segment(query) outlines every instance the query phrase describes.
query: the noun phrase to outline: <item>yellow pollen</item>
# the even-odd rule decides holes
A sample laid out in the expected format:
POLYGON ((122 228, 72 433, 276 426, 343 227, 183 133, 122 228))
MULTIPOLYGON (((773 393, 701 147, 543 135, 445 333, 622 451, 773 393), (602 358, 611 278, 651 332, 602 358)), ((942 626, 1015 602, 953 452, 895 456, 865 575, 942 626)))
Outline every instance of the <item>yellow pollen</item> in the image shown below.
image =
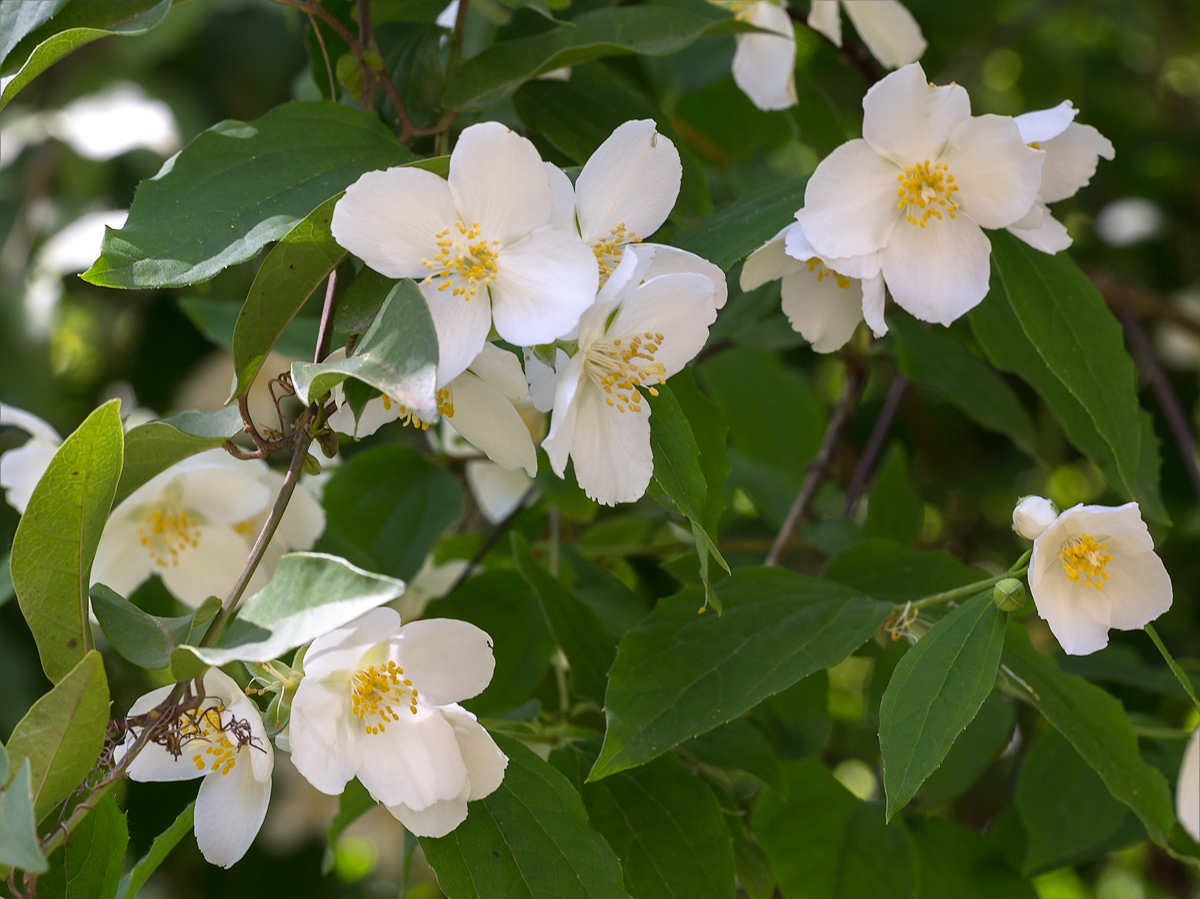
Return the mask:
POLYGON ((357 671, 351 679, 351 712, 363 722, 365 732, 369 734, 384 733, 387 723, 400 720, 393 704, 407 703, 408 710, 415 715, 417 711, 418 699, 417 690, 411 687, 411 681, 403 678, 403 669, 392 660, 378 666, 372 665, 357 671))
POLYGON ((151 510, 144 518, 138 530, 139 543, 146 548, 156 565, 162 568, 178 565, 179 553, 198 546, 200 533, 196 523, 189 515, 187 510, 177 510, 171 506, 151 510))
POLYGON ((624 245, 641 242, 642 238, 638 237, 634 232, 627 230, 624 222, 618 222, 610 231, 609 235, 600 238, 592 244, 593 252, 598 264, 600 277, 600 285, 602 286, 618 265, 622 257, 624 245))
POLYGON ((657 397, 658 392, 652 384, 665 384, 666 370, 662 363, 654 360, 664 341, 664 334, 648 332, 639 335, 610 339, 603 338, 592 342, 585 352, 584 367, 591 380, 604 391, 606 403, 621 412, 640 412, 643 398, 637 388, 646 385, 650 394, 657 397))
POLYGON ((897 176, 898 209, 906 210, 905 217, 910 224, 924 228, 931 217, 942 219, 944 211, 952 220, 960 205, 952 198, 959 188, 945 163, 934 164, 927 160, 919 164, 906 168, 904 174, 897 176))
MULTIPOLYGON (((399 419, 402 424, 423 430, 427 430, 430 424, 405 406, 392 399, 386 395, 382 397, 385 410, 390 410, 395 404, 399 411, 399 419)), ((436 391, 435 398, 439 414, 448 418, 452 418, 454 414, 454 408, 450 391, 447 387, 436 391)))
POLYGON ((477 294, 480 287, 486 287, 496 276, 499 241, 488 241, 482 236, 479 222, 468 226, 457 220, 453 226, 444 229, 435 235, 438 251, 434 258, 420 260, 432 272, 423 281, 427 284, 437 283, 439 292, 450 289, 453 296, 462 298, 468 301, 477 294))
POLYGON ((818 282, 823 281, 826 277, 835 279, 839 288, 844 289, 848 289, 851 282, 849 278, 825 266, 818 257, 812 257, 806 261, 808 271, 815 274, 818 282))
POLYGON ((258 532, 253 519, 246 519, 235 524, 234 529, 238 534, 249 537, 255 537, 258 532))
POLYGON ((1082 534, 1077 537, 1070 538, 1063 544, 1059 557, 1068 578, 1078 584, 1100 590, 1109 576, 1104 570, 1113 557, 1106 544, 1098 544, 1094 538, 1086 534, 1082 534))
POLYGON ((1038 142, 1032 142, 1027 145, 1031 148, 1036 150, 1040 150, 1041 148, 1038 142))
POLYGON ((185 719, 179 730, 182 745, 197 741, 202 741, 207 744, 203 749, 197 749, 192 756, 192 761, 198 771, 218 772, 223 776, 229 774, 236 764, 238 746, 229 739, 220 715, 226 710, 223 706, 219 705, 201 710, 197 715, 185 719))

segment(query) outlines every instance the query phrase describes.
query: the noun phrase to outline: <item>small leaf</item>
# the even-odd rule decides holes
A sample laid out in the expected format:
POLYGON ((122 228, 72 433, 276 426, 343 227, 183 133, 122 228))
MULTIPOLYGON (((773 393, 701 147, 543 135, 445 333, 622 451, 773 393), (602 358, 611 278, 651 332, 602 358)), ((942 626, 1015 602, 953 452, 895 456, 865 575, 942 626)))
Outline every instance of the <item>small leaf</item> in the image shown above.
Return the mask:
POLYGON ((121 476, 124 440, 117 399, 98 407, 60 446, 34 490, 14 537, 11 559, 11 575, 22 612, 37 643, 43 669, 52 681, 61 680, 83 657, 92 644, 88 615, 88 592, 92 562, 121 476))
POLYGON ((697 254, 726 270, 764 244, 786 225, 793 221, 796 210, 803 206, 807 178, 796 178, 781 181, 762 193, 738 200, 692 227, 679 232, 672 240, 673 245, 697 254))
POLYGON ((901 443, 894 443, 885 455, 870 491, 864 532, 870 537, 888 539, 910 546, 915 545, 920 537, 924 521, 924 505, 912 482, 907 456, 901 443))
POLYGON ((41 820, 64 801, 79 785, 95 763, 103 746, 109 711, 109 693, 102 658, 95 650, 87 653, 74 669, 46 694, 39 698, 15 727, 6 747, 11 760, 28 759, 31 766, 31 782, 37 820, 41 820))
POLYGON ((134 899, 143 885, 162 863, 183 837, 193 829, 195 801, 187 805, 168 828, 156 837, 147 852, 121 880, 116 895, 118 899, 134 899))
POLYGON ((936 770, 961 732, 969 725, 994 686, 1004 640, 1007 617, 1000 613, 989 590, 963 603, 939 621, 904 655, 892 675, 881 704, 879 736, 889 819, 910 800, 927 777, 936 770))
POLYGON ((220 606, 220 599, 210 596, 196 611, 184 616, 167 618, 150 615, 103 584, 95 584, 90 591, 93 611, 113 649, 124 658, 134 664, 147 669, 169 668, 173 649, 189 640, 192 635, 194 620, 209 621, 220 606))
POLYGON ((72 831, 68 840, 50 858, 50 870, 37 881, 37 896, 43 899, 114 899, 118 891, 125 851, 129 840, 126 818, 113 795, 107 794, 99 803, 72 831))
POLYGON ((348 378, 354 378, 376 388, 426 421, 435 421, 438 413, 434 397, 438 356, 436 335, 427 305, 415 284, 410 280, 401 280, 389 293, 371 326, 355 348, 354 355, 339 361, 316 363, 295 362, 292 366, 292 375, 297 397, 306 405, 348 378))
POLYGON ((232 406, 213 412, 185 411, 160 421, 148 422, 128 430, 124 439, 124 463, 113 503, 116 506, 147 481, 178 462, 204 451, 222 446, 226 441, 242 431, 243 424, 239 411, 232 406))
POLYGON ((0 787, 0 865, 6 865, 37 873, 45 872, 49 865, 39 846, 31 789, 31 762, 27 759, 20 766, 15 776, 6 788, 0 787))
POLYGON ((217 648, 187 646, 182 648, 211 665, 224 665, 234 661, 267 662, 294 648, 325 634, 402 595, 404 582, 362 570, 335 556, 319 553, 290 553, 281 557, 269 584, 241 606, 224 632, 217 648))
POLYGON ((346 333, 364 332, 379 311, 388 296, 398 283, 397 279, 390 279, 364 266, 356 275, 339 300, 335 313, 334 322, 335 330, 346 333))
POLYGON ((581 797, 564 776, 515 739, 495 734, 496 742, 509 759, 503 782, 497 790, 484 799, 469 804, 468 819, 448 835, 437 839, 421 837, 420 844, 447 899, 628 899, 619 862, 606 841, 590 827, 581 797))

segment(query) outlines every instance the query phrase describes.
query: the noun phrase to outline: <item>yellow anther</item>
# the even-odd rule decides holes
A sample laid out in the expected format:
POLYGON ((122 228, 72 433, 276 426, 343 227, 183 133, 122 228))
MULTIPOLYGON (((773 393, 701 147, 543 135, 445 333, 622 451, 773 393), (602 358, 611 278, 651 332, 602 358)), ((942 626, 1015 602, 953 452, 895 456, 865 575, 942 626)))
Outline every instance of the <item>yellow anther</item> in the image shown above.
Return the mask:
POLYGON ((481 287, 485 287, 496 278, 499 241, 488 241, 482 234, 479 222, 468 226, 458 220, 451 228, 444 229, 435 235, 438 252, 433 259, 421 259, 422 264, 432 272, 424 279, 424 283, 433 284, 436 278, 439 292, 450 289, 452 295, 468 301, 476 295, 481 287))
POLYGON ((146 548, 155 564, 164 568, 177 565, 179 552, 198 546, 200 533, 197 525, 186 510, 178 510, 173 506, 169 505, 151 510, 144 518, 138 532, 140 544, 146 548))
POLYGON ((959 189, 945 162, 933 164, 929 159, 921 163, 906 168, 904 174, 896 176, 899 183, 897 209, 906 210, 905 217, 910 224, 925 227, 930 218, 942 219, 944 211, 952 220, 960 206, 952 197, 959 189))
POLYGON ((369 734, 383 733, 386 729, 386 724, 400 719, 392 703, 407 700, 410 711, 415 715, 417 703, 417 691, 411 688, 411 681, 403 678, 404 670, 392 660, 377 666, 373 665, 358 670, 351 679, 351 712, 364 723, 364 731, 369 734))
POLYGON ((624 222, 618 222, 610 231, 608 236, 601 237, 592 244, 593 253, 597 261, 602 286, 621 261, 624 245, 641 242, 642 238, 638 237, 634 232, 627 230, 624 222))
POLYGON ((1068 578, 1081 586, 1089 586, 1099 590, 1109 576, 1104 569, 1113 557, 1106 544, 1097 543, 1095 539, 1086 533, 1069 539, 1062 546, 1059 557, 1068 578))

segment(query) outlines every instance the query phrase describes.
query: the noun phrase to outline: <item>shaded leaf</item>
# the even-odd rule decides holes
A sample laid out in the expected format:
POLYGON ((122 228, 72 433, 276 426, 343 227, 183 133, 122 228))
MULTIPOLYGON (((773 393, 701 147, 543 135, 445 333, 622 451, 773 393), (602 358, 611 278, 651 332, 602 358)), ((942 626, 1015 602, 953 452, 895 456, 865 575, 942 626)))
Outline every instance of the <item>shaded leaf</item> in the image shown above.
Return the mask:
POLYGON ((952 820, 923 816, 913 818, 910 826, 919 857, 921 875, 919 897, 925 899, 1037 899, 1038 895, 1031 883, 1022 879, 1007 863, 1002 848, 991 833, 986 837, 952 820))
POLYGON ((993 691, 972 721, 954 743, 944 758, 940 767, 927 778, 919 791, 923 801, 930 807, 936 807, 965 793, 1001 754, 1011 741, 1015 724, 1015 713, 1012 702, 1005 698, 997 691, 993 691))
POLYGON ((160 617, 151 615, 102 584, 95 584, 90 591, 93 611, 106 637, 115 651, 128 661, 147 669, 169 668, 173 649, 191 640, 195 631, 213 618, 222 603, 217 597, 210 597, 197 609, 188 615, 176 617, 160 617))
POLYGON ((726 270, 764 244, 780 230, 794 219, 795 211, 803 206, 807 178, 796 178, 782 181, 760 194, 740 199, 694 226, 678 233, 672 240, 673 245, 697 254, 726 270))
POLYGON ((156 475, 175 464, 201 452, 222 446, 226 441, 242 431, 243 424, 239 411, 233 406, 213 412, 187 411, 163 420, 149 422, 130 429, 124 436, 124 462, 113 502, 114 507, 156 475))
POLYGON ((48 863, 39 846, 31 788, 31 764, 28 759, 21 763, 15 776, 6 788, 0 785, 0 865, 6 865, 37 873, 47 871, 48 863))
POLYGON ((109 794, 71 831, 70 838, 50 857, 51 869, 37 881, 37 895, 43 899, 114 899, 118 891, 125 851, 129 838, 126 818, 113 795, 109 794))
MULTIPOLYGON (((192 296, 179 299, 177 304, 196 328, 214 345, 232 351, 234 329, 241 310, 241 303, 192 296)), ((290 358, 305 358, 311 355, 318 339, 319 319, 314 316, 293 318, 278 338, 274 348, 280 355, 290 358)))
POLYGON ((944 551, 916 551, 889 540, 873 540, 863 542, 840 552, 827 562, 823 574, 825 578, 844 584, 876 599, 894 603, 903 603, 986 579, 987 573, 967 566, 955 557, 944 551))
POLYGON ((918 542, 924 523, 924 504, 912 483, 906 452, 901 443, 893 443, 885 455, 870 490, 864 531, 869 537, 889 539, 911 547, 918 542))
POLYGON ((333 871, 336 858, 335 846, 342 833, 355 821, 377 804, 375 800, 357 778, 353 778, 346 785, 345 789, 338 798, 338 810, 326 830, 326 845, 321 864, 321 874, 326 875, 333 871))
POLYGON ((682 744, 680 748, 696 757, 701 762, 721 769, 742 771, 752 775, 778 790, 785 791, 786 787, 782 763, 761 731, 746 719, 738 718, 682 744))
POLYGON ((131 871, 121 878, 117 892, 117 899, 134 899, 141 888, 183 838, 193 829, 195 805, 194 800, 182 810, 170 826, 156 837, 145 855, 136 862, 131 871))

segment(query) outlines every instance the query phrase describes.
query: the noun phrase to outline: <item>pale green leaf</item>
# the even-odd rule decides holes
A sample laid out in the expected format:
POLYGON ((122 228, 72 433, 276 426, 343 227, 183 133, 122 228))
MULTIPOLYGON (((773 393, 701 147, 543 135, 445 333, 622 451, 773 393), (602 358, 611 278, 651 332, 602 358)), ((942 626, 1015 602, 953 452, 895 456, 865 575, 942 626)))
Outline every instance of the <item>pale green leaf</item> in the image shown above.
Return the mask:
POLYGON ((25 759, 6 789, 0 785, 0 865, 6 865, 37 873, 45 872, 48 868, 48 863, 39 845, 31 791, 31 762, 25 759))
POLYGON ((118 899, 134 899, 140 889, 185 835, 193 829, 195 801, 187 805, 168 828, 156 837, 147 852, 120 881, 116 895, 118 899))
POLYGON ((213 412, 185 411, 160 421, 152 421, 130 429, 124 436, 124 462, 120 479, 113 502, 114 507, 152 478, 178 462, 204 451, 220 447, 228 440, 242 431, 243 424, 239 411, 232 406, 213 412))

